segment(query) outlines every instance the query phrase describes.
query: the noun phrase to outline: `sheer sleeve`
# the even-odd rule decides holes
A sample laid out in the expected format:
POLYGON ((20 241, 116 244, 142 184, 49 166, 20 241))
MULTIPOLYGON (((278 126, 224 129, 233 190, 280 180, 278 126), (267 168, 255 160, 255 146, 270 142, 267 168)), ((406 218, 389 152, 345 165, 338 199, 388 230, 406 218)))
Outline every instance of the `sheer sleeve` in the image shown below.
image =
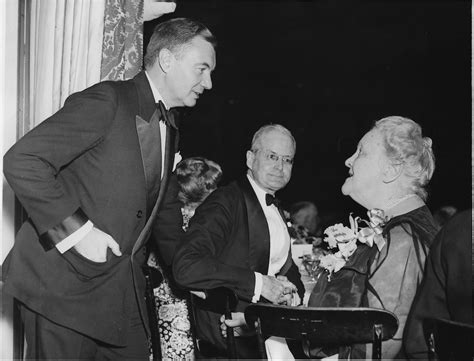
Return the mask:
POLYGON ((387 243, 378 255, 371 267, 371 276, 369 281, 377 293, 368 292, 368 299, 369 307, 382 308, 394 313, 398 317, 399 323, 399 327, 393 339, 384 342, 382 348, 382 358, 395 358, 402 348, 402 336, 408 314, 418 286, 421 281, 423 272, 423 266, 425 261, 426 249, 418 240, 417 236, 413 231, 409 224, 403 223, 395 226, 387 232, 387 243))

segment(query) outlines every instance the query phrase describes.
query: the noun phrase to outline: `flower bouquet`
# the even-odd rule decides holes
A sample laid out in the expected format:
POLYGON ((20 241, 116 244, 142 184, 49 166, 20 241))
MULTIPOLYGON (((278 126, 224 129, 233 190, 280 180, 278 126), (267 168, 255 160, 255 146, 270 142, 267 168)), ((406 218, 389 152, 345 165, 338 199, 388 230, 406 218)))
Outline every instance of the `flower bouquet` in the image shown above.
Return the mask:
POLYGON ((385 241, 382 235, 383 227, 387 221, 382 210, 378 209, 372 209, 367 212, 369 219, 368 221, 357 217, 353 218, 351 213, 349 216, 350 228, 339 223, 329 227, 324 231, 325 236, 324 241, 328 244, 328 248, 335 251, 320 258, 319 267, 328 271, 328 281, 330 281, 332 274, 337 272, 344 267, 359 245, 364 244, 371 247, 375 244, 379 250, 384 246, 385 241))

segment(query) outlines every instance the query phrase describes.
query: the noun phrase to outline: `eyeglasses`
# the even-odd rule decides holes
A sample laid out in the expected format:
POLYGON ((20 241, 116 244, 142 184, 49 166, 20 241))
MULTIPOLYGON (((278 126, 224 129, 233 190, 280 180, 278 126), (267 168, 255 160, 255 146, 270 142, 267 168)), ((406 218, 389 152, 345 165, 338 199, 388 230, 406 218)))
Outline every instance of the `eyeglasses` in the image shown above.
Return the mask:
POLYGON ((280 155, 276 153, 269 150, 259 149, 255 149, 251 151, 255 153, 261 150, 264 155, 267 161, 274 163, 279 163, 281 158, 281 161, 282 159, 284 165, 293 165, 294 160, 293 157, 280 155))

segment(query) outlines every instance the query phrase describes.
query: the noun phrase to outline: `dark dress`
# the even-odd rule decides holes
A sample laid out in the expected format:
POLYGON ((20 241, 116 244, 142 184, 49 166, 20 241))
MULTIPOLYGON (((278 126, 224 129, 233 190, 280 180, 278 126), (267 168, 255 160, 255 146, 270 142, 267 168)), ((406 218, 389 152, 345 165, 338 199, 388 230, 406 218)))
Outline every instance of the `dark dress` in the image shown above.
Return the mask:
MULTIPOLYGON (((409 199, 396 206, 393 216, 385 226, 383 233, 386 243, 380 251, 375 247, 360 245, 342 269, 334 274, 330 282, 323 276, 315 287, 309 301, 309 307, 369 307, 385 309, 394 313, 399 321, 399 328, 393 339, 384 342, 382 348, 382 358, 396 358, 401 349, 402 336, 407 316, 417 288, 421 280, 424 264, 429 247, 437 231, 433 218, 429 210, 417 196, 415 200, 409 199)), ((352 356, 363 357, 364 351, 360 352, 360 346, 357 355, 352 356)))

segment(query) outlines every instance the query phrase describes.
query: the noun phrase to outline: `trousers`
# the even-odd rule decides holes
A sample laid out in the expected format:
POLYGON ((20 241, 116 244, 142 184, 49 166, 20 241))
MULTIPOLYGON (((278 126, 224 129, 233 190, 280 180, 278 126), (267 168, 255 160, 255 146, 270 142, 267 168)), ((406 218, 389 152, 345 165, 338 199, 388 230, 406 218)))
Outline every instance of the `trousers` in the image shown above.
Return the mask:
POLYGON ((138 306, 131 312, 129 324, 129 332, 127 336, 127 346, 121 347, 110 345, 91 338, 86 335, 82 334, 53 322, 22 304, 20 313, 24 324, 26 344, 26 360, 92 360, 96 361, 117 360, 130 361, 134 360, 141 361, 149 360, 149 345, 145 330, 138 311, 138 306))

